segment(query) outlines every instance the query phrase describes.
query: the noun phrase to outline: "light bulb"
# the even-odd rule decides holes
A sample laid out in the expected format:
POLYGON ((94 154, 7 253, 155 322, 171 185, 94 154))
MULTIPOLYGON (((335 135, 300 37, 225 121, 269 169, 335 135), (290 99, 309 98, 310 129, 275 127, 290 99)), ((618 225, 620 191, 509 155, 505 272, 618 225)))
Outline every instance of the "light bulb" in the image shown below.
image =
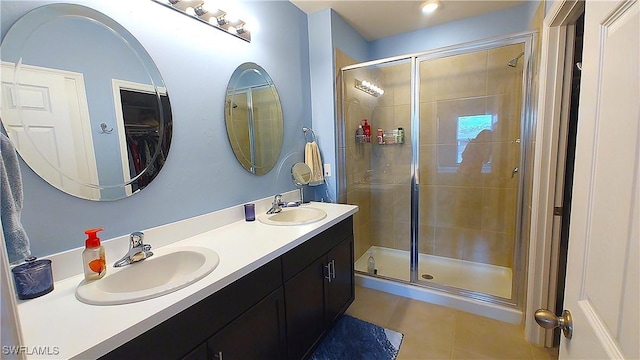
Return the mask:
POLYGON ((436 0, 432 0, 425 2, 422 6, 422 13, 427 14, 433 13, 435 11, 440 7, 440 2, 436 0))

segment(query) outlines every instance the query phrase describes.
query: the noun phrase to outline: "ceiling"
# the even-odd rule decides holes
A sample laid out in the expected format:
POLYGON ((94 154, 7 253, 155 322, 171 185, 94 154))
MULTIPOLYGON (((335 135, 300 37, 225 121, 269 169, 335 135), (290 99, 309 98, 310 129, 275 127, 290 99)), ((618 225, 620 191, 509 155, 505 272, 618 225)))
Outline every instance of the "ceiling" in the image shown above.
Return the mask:
POLYGON ((342 0, 325 1, 309 0, 289 0, 295 5, 306 13, 311 14, 330 7, 336 12, 352 27, 368 41, 375 40, 436 25, 463 19, 519 5, 526 1, 504 0, 493 1, 471 0, 440 0, 443 6, 431 15, 423 15, 420 10, 420 5, 426 0, 398 0, 394 1, 376 0, 364 1, 342 0))

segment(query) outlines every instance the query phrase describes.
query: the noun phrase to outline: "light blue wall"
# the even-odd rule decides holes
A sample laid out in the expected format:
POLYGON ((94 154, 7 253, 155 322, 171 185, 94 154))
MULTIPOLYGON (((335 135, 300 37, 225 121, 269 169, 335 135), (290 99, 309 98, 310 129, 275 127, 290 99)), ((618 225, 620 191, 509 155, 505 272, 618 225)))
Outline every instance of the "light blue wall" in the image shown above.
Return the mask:
POLYGON ((369 59, 371 60, 426 51, 438 48, 520 32, 528 31, 533 13, 531 9, 539 2, 532 1, 503 10, 453 22, 377 40, 370 43, 369 59))
MULTIPOLYGON (((83 230, 94 227, 104 227, 103 239, 110 238, 206 213, 296 188, 291 179, 290 168, 294 162, 303 161, 304 139, 300 128, 311 125, 311 103, 309 69, 309 41, 306 15, 291 3, 284 1, 247 1, 238 3, 243 19, 254 19, 258 26, 252 37, 252 43, 247 43, 149 0, 131 0, 126 2, 95 1, 71 1, 96 9, 117 21, 137 38, 154 60, 166 84, 171 100, 174 124, 173 139, 167 161, 158 177, 141 192, 127 199, 100 203, 79 199, 63 193, 44 182, 25 164, 21 163, 24 188, 24 204, 22 222, 30 238, 34 255, 41 256, 85 245, 83 230), (227 83, 235 68, 243 62, 256 62, 269 73, 277 87, 281 99, 285 124, 283 150, 279 161, 271 172, 264 176, 253 176, 236 161, 227 138, 224 123, 224 100, 227 83)), ((52 1, 2 1, 0 5, 2 37, 17 19, 29 10, 52 1)))
POLYGON ((365 61, 368 59, 370 50, 370 43, 348 24, 344 20, 341 16, 332 10, 331 17, 332 38, 334 47, 340 49, 341 51, 357 61, 365 61))
MULTIPOLYGON (((331 36, 331 10, 327 9, 313 14, 308 15, 308 33, 310 46, 309 53, 309 62, 311 78, 311 93, 315 95, 312 102, 312 125, 321 153, 321 157, 324 164, 335 164, 335 125, 335 108, 334 99, 330 94, 334 94, 333 65, 333 46, 331 36)), ((325 178, 327 186, 323 185, 314 186, 315 196, 319 199, 335 199, 335 191, 336 183, 335 176, 325 178)))
POLYGON ((364 61, 368 55, 369 45, 363 37, 352 28, 332 9, 327 9, 308 15, 308 26, 310 50, 311 90, 313 95, 312 108, 312 125, 317 136, 323 162, 330 165, 332 170, 332 176, 325 179, 328 186, 317 186, 315 190, 316 199, 335 202, 337 198, 337 177, 336 130, 335 83, 336 73, 334 57, 334 48, 338 48, 353 58, 364 61))

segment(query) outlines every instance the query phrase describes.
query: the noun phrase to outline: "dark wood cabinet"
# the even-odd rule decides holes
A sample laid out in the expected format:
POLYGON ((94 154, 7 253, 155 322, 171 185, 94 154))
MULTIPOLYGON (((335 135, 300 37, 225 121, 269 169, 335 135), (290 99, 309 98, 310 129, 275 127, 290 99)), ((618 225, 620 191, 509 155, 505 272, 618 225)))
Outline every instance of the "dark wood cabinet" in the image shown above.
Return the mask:
POLYGON ((326 285, 325 298, 327 321, 330 325, 342 314, 343 314, 355 298, 354 288, 355 284, 354 265, 354 238, 351 236, 345 240, 329 252, 327 256, 327 262, 331 265, 332 275, 331 281, 326 285))
POLYGON ((284 305, 284 294, 282 286, 275 291, 250 309, 207 341, 208 354, 210 359, 228 360, 239 359, 286 359, 286 335, 284 305))
POLYGON ((282 359, 297 360, 308 356, 337 319, 354 300, 353 223, 349 217, 213 294, 107 354, 100 359, 175 359, 194 360, 217 359, 282 359))
POLYGON ((199 360, 208 359, 207 344, 203 343, 195 349, 181 359, 182 360, 199 360))
MULTIPOLYGON (((353 301, 355 296, 354 291, 355 282, 353 267, 353 235, 349 233, 340 233, 337 237, 346 236, 339 243, 305 267, 285 283, 285 291, 288 343, 288 360, 302 359, 308 357, 325 333, 330 329, 337 317, 343 313, 353 301)), ((309 240, 307 247, 324 246, 328 243, 336 243, 336 238, 324 238, 321 233, 317 238, 309 240)), ((284 266, 288 254, 284 254, 283 261, 284 266)))
POLYGON ((324 277, 326 261, 325 256, 318 259, 285 283, 285 297, 287 305, 286 311, 288 336, 288 359, 302 359, 323 334, 326 327, 324 301, 324 277))

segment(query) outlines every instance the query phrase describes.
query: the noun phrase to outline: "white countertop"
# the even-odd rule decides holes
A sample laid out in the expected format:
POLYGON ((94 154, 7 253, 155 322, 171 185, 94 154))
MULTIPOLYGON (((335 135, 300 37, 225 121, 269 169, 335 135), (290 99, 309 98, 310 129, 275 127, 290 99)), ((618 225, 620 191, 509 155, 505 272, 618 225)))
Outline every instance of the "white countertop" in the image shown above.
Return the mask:
MULTIPOLYGON (((155 298, 130 304, 107 306, 88 305, 76 300, 75 289, 83 279, 82 273, 55 282, 53 292, 38 298, 18 302, 18 310, 27 358, 94 359, 107 353, 150 329, 272 260, 358 211, 358 206, 326 203, 313 203, 308 205, 322 209, 327 213, 327 217, 315 223, 297 226, 275 226, 264 224, 259 221, 247 222, 243 219, 172 243, 165 246, 199 246, 212 249, 220 255, 220 262, 217 268, 204 278, 180 290, 155 298)), ((154 238, 147 235, 144 242, 154 245, 154 238)), ((110 266, 115 259, 107 254, 110 266)))

